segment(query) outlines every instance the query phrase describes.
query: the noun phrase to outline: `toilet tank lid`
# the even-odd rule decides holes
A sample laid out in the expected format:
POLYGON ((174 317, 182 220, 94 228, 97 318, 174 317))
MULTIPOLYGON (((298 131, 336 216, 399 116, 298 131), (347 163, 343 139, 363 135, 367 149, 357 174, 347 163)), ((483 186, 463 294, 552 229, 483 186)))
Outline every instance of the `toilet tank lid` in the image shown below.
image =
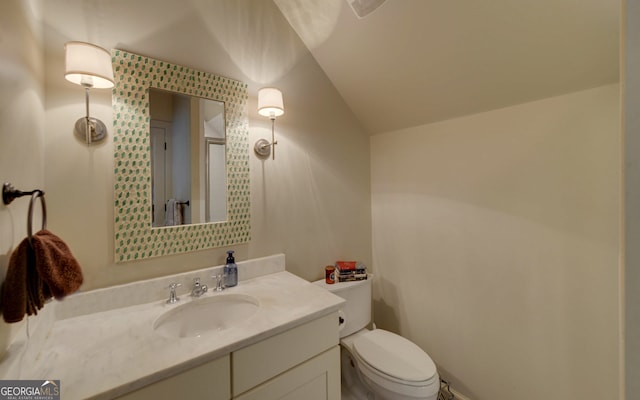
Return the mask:
POLYGON ((415 344, 407 339, 394 333, 379 329, 375 329, 357 338, 352 345, 360 358, 376 369, 388 375, 398 379, 413 382, 421 382, 429 380, 437 373, 435 365, 427 353, 415 344))
POLYGON ((364 285, 371 282, 373 279, 373 274, 368 274, 367 279, 354 281, 341 282, 337 282, 333 284, 327 284, 325 279, 314 281, 312 283, 332 292, 339 292, 347 289, 351 287, 356 286, 364 285))

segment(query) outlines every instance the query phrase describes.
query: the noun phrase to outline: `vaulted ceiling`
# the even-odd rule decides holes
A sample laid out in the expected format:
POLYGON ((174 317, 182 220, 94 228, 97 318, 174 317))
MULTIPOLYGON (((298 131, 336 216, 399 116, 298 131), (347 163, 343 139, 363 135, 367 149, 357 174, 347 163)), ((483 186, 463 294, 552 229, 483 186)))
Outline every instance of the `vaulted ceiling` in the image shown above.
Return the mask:
POLYGON ((612 83, 619 82, 619 38, 621 1, 615 0, 388 0, 365 18, 359 19, 348 5, 352 1, 365 2, 381 0, 273 0, 277 7, 265 0, 39 0, 45 5, 48 51, 60 52, 63 42, 69 40, 87 40, 106 47, 116 47, 148 55, 166 57, 167 48, 176 49, 169 60, 205 70, 212 69, 203 54, 222 54, 221 46, 230 57, 216 57, 216 73, 232 77, 239 67, 249 80, 262 84, 272 83, 298 60, 305 45, 369 134, 383 133, 485 111, 612 83), (197 42, 197 51, 183 44, 197 42), (296 32, 288 28, 282 14, 296 32), (297 33, 304 44, 293 37, 297 33))
POLYGON ((616 82, 619 78, 619 34, 620 0, 389 0, 363 19, 357 18, 345 0, 274 0, 369 134, 387 132, 499 108, 616 82))

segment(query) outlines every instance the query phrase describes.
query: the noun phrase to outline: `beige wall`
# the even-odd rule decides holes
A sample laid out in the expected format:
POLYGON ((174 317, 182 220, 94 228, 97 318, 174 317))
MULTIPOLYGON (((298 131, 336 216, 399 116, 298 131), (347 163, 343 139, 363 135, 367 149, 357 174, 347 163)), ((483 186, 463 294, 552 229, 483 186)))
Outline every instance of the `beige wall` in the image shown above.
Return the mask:
POLYGON ((375 318, 378 325, 401 333, 425 349, 458 391, 476 400, 510 399, 529 400, 550 399, 615 399, 618 393, 618 348, 619 318, 620 172, 619 85, 612 85, 470 116, 372 137, 371 156, 374 267, 378 278, 374 286, 375 318))
MULTIPOLYGON (((121 264, 114 263, 113 135, 110 129, 107 141, 89 148, 75 138, 72 132, 74 121, 85 113, 83 88, 66 82, 63 76, 63 44, 70 40, 90 41, 106 48, 119 48, 245 81, 249 86, 249 131, 251 147, 257 139, 270 137, 270 120, 257 116, 256 95, 260 86, 273 85, 283 90, 286 114, 275 122, 278 144, 276 161, 250 158, 251 182, 252 241, 235 247, 237 261, 281 252, 286 254, 288 270, 306 279, 319 279, 324 273, 324 266, 342 257, 371 263, 371 229, 369 175, 369 139, 333 87, 273 3, 260 0, 206 1, 137 0, 133 2, 54 0, 43 2, 43 21, 25 20, 30 16, 21 11, 22 0, 11 0, 0 4, 0 35, 18 35, 27 48, 13 47, 15 39, 0 40, 1 62, 0 75, 3 87, 0 93, 0 145, 2 178, 24 188, 41 187, 46 191, 49 229, 64 239, 80 262, 86 279, 82 289, 87 290, 225 263, 225 248, 121 264), (44 43, 33 43, 31 24, 44 31, 44 43), (42 77, 44 52, 46 87, 42 77)), ((6 208, 0 204, 2 268, 6 268, 10 251, 25 235, 26 207, 23 203, 6 208)), ((91 93, 91 113, 112 128, 111 91, 94 89, 91 93)), ((0 328, 0 335, 8 336, 7 326, 0 328)))
POLYGON ((640 173, 640 115, 638 111, 640 107, 640 3, 632 1, 622 1, 626 8, 623 20, 623 72, 622 76, 624 109, 623 107, 625 174, 625 242, 624 255, 625 259, 624 294, 625 340, 623 348, 625 356, 625 398, 631 400, 640 398, 640 289, 640 246, 637 245, 640 240, 640 173))
MULTIPOLYGON (((46 189, 44 175, 44 58, 42 30, 37 7, 32 7, 32 1, 8 0, 2 3, 0 14, 0 182, 11 182, 19 190, 46 189)), ((11 252, 26 237, 27 223, 28 198, 21 198, 6 206, 0 202, 0 276, 4 277, 11 252)), ((12 328, 0 321, 0 358, 12 334, 12 328)), ((37 203, 33 230, 37 230, 40 223, 40 204, 37 203)))
MULTIPOLYGON (((46 183, 51 206, 51 228, 68 242, 84 268, 87 289, 95 288, 224 263, 225 248, 122 264, 114 264, 113 183, 113 147, 111 134, 107 143, 88 148, 71 135, 72 124, 83 112, 83 94, 80 88, 66 82, 63 77, 63 43, 69 40, 88 40, 107 48, 118 48, 212 72, 248 83, 250 97, 248 106, 251 147, 258 138, 270 136, 270 120, 258 116, 256 109, 256 92, 262 86, 273 85, 283 90, 286 114, 275 122, 278 144, 276 160, 262 161, 250 155, 251 183, 252 241, 247 245, 234 246, 237 261, 282 252, 286 254, 288 270, 308 279, 320 278, 325 265, 340 257, 370 260, 369 158, 368 139, 329 81, 303 46, 273 3, 253 0, 205 2, 197 1, 144 0, 132 2, 95 2, 95 9, 74 0, 54 0, 45 2, 47 82, 46 120, 47 124, 46 183), (90 27, 81 23, 74 27, 68 22, 78 13, 90 27), (247 31, 235 32, 226 24, 243 26, 248 21, 247 31), (235 53, 255 51, 257 59, 235 53), (280 64, 286 64, 287 70, 278 70, 280 64)), ((112 121, 110 91, 93 90, 92 95, 92 112, 104 121, 112 121)))

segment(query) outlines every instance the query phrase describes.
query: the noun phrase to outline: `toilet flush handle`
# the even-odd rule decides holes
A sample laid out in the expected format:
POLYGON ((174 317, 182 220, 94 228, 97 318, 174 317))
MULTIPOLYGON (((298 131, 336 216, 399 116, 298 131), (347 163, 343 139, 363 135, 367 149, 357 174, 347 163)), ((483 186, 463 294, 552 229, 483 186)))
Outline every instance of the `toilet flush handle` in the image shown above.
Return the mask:
POLYGON ((339 332, 341 332, 344 328, 346 325, 346 317, 343 311, 339 309, 338 314, 338 318, 339 332))

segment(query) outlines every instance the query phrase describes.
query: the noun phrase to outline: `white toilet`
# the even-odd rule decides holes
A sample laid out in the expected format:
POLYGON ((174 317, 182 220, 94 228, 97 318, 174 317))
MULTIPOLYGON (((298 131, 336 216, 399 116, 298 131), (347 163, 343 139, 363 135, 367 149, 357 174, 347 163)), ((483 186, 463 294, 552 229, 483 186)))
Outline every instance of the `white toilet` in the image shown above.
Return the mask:
POLYGON ((346 303, 340 311, 341 365, 343 400, 348 397, 357 400, 437 400, 440 384, 440 380, 435 365, 429 356, 414 343, 396 334, 380 329, 366 330, 371 318, 371 276, 367 280, 326 284, 324 280, 313 282, 318 285, 345 299, 346 303))

